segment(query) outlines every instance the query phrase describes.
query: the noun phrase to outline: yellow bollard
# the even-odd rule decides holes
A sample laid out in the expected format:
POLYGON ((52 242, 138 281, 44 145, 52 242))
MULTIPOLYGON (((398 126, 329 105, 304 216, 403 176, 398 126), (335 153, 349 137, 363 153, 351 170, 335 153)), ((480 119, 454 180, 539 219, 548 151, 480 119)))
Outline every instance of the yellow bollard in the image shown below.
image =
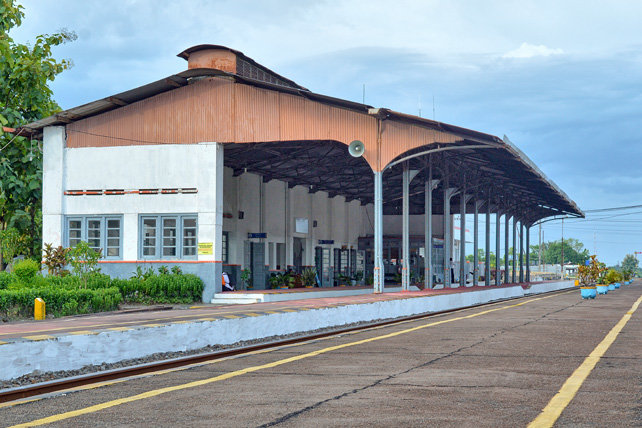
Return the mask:
POLYGON ((575 286, 579 286, 579 280, 575 280, 574 284, 575 286))
POLYGON ((46 316, 46 310, 45 305, 46 307, 44 300, 40 298, 36 298, 34 301, 34 319, 37 320, 44 320, 46 316))

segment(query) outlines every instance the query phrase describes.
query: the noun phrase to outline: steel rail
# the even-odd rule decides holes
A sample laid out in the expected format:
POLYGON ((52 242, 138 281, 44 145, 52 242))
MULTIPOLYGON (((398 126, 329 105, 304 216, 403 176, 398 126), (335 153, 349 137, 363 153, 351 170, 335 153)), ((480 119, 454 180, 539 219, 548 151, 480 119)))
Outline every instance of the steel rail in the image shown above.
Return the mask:
MULTIPOLYGON (((159 361, 94 373, 66 378, 24 386, 0 390, 0 403, 8 402, 31 397, 129 377, 196 364, 218 359, 246 354, 258 351, 290 345, 363 330, 423 319, 486 306, 508 301, 526 298, 530 295, 496 300, 495 301, 435 312, 425 313, 404 317, 364 324, 357 326, 328 331, 241 347, 159 361)), ((568 289, 562 289, 539 294, 553 294, 568 291, 568 289)))

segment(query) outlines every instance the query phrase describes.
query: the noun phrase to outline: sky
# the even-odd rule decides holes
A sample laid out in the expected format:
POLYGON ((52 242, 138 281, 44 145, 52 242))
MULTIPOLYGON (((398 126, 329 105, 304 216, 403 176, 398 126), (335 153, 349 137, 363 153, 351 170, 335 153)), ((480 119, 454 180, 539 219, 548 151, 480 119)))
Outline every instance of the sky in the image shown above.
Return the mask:
MULTIPOLYGON (((267 0, 263 1, 137 0, 22 0, 26 16, 22 26, 10 33, 17 42, 33 41, 38 34, 55 32, 63 28, 77 32, 78 40, 54 49, 55 57, 73 59, 74 67, 60 75, 52 85, 55 99, 64 110, 152 82, 186 69, 186 62, 175 55, 196 44, 221 44, 237 50, 315 92, 361 102, 365 84, 365 103, 413 114, 500 136, 506 135, 584 210, 642 204, 642 129, 639 125, 642 112, 642 1, 514 0, 459 1, 453 0, 396 1, 366 0, 345 1, 267 0)), ((615 264, 627 254, 642 250, 642 208, 608 213, 587 213, 587 220, 565 220, 564 237, 575 237, 608 264, 615 264)), ((561 239, 561 222, 556 221, 543 224, 544 241, 561 239)))

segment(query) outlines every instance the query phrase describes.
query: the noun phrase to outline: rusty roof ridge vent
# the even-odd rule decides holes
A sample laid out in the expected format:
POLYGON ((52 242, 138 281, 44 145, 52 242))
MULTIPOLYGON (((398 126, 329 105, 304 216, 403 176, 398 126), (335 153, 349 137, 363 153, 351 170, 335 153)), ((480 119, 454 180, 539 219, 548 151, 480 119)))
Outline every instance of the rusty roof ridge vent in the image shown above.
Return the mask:
POLYGON ((188 62, 188 69, 203 68, 215 69, 241 76, 279 85, 309 91, 308 89, 262 65, 258 63, 241 52, 222 45, 206 44, 201 44, 190 47, 181 52, 177 56, 184 59, 188 62))

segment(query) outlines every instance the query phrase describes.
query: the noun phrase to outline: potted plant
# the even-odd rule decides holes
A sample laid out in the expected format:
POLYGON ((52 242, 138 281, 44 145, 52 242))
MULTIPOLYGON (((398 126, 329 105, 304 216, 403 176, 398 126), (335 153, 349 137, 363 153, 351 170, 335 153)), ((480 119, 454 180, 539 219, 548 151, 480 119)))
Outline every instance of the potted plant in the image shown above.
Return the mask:
POLYGON ((596 288, 597 294, 607 294, 608 290, 608 285, 605 278, 606 274, 606 269, 603 263, 601 263, 597 260, 596 256, 591 256, 591 260, 590 264, 591 268, 591 275, 595 278, 596 288))
POLYGON ((252 289, 253 287, 251 275, 251 270, 249 269, 242 269, 241 272, 240 277, 243 289, 252 289))
POLYGON ((316 269, 314 268, 307 268, 303 270, 301 277, 303 286, 307 288, 313 288, 316 283, 316 269))
POLYGON ((356 271, 354 275, 354 280, 356 284, 362 285, 363 283, 364 276, 364 272, 362 271, 356 271))
POLYGON ((580 285, 581 295, 582 299, 594 299, 596 296, 596 288, 593 281, 590 263, 578 266, 578 281, 580 285))

